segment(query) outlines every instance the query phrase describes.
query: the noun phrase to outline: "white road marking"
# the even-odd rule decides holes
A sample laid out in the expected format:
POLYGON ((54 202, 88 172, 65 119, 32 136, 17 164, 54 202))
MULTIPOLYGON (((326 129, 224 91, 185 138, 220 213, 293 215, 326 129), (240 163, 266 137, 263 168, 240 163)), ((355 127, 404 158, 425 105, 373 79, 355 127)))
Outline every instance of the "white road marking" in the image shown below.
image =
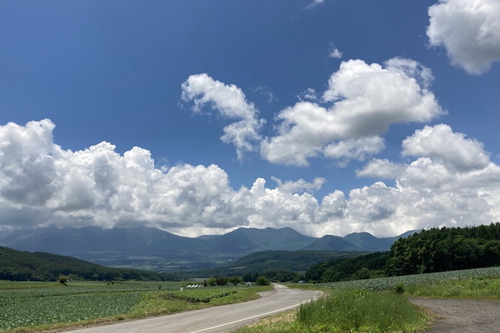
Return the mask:
MULTIPOLYGON (((234 321, 227 323, 195 331, 189 332, 192 333, 198 333, 203 332, 222 327, 240 322, 252 319, 269 315, 275 313, 298 307, 302 304, 310 302, 311 301, 307 301, 305 302, 301 302, 301 303, 276 310, 261 314, 234 321)), ((314 300, 315 298, 311 299, 314 300)))

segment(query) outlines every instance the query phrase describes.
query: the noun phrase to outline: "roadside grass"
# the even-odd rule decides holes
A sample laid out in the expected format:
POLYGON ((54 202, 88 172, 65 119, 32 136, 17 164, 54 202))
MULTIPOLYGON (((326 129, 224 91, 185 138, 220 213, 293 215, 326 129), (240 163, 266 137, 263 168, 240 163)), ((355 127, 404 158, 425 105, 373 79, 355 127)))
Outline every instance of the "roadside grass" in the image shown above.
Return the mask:
POLYGON ((500 299, 500 276, 487 276, 485 277, 479 277, 462 280, 455 280, 439 281, 434 283, 417 285, 404 286, 404 295, 411 297, 447 298, 460 299, 500 299))
POLYGON ((405 297, 453 298, 458 299, 500 299, 500 267, 487 268, 384 278, 351 281, 323 284, 287 284, 288 287, 310 290, 321 290, 326 296, 313 303, 303 305, 297 310, 265 319, 251 326, 240 329, 236 333, 283 333, 302 332, 307 333, 330 332, 413 332, 422 330, 436 319, 436 315, 428 310, 412 305, 405 297))
POLYGON ((214 297, 208 302, 196 302, 188 301, 178 298, 174 298, 168 297, 169 292, 153 292, 144 294, 140 302, 135 305, 129 314, 129 318, 140 318, 154 316, 171 314, 184 311, 200 309, 215 306, 244 302, 259 298, 258 292, 271 290, 273 286, 261 286, 257 287, 235 287, 225 288, 221 287, 205 288, 187 291, 192 298, 197 292, 200 298, 206 297, 207 292, 211 292, 217 296, 220 292, 229 294, 223 297, 214 297))
POLYGON ((412 332, 426 328, 428 324, 428 319, 422 310, 408 302, 403 296, 390 292, 376 292, 364 290, 342 289, 333 292, 311 303, 303 304, 298 310, 260 322, 255 325, 240 329, 237 333, 248 333, 267 332, 271 333, 286 332, 300 332, 309 333, 330 332, 334 333, 347 332, 412 332))
POLYGON ((258 298, 258 292, 272 289, 272 286, 258 287, 212 287, 189 290, 179 291, 180 283, 161 283, 162 289, 158 289, 159 283, 145 282, 129 282, 110 284, 99 282, 82 282, 71 284, 66 287, 57 282, 47 283, 28 282, 22 283, 13 283, 0 281, 0 331, 16 333, 53 332, 87 326, 148 317, 204 308, 212 306, 242 302, 258 298), (186 296, 189 300, 167 297, 173 293, 186 296))

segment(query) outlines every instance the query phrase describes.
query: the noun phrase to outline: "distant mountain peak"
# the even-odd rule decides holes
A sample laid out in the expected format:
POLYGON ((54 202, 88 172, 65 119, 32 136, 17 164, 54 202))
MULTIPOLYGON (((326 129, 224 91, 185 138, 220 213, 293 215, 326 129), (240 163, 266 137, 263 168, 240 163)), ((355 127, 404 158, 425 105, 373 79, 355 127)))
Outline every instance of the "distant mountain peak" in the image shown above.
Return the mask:
MULTIPOLYGON (((163 258, 163 261, 182 262, 185 267, 187 262, 205 263, 212 266, 215 258, 226 258, 234 260, 254 252, 267 251, 325 250, 348 251, 388 251, 390 246, 400 237, 378 238, 366 232, 352 233, 343 237, 330 235, 326 235, 321 238, 306 236, 289 227, 279 228, 268 227, 263 229, 253 228, 239 228, 222 235, 210 235, 193 238, 179 236, 159 229, 142 226, 138 227, 105 229, 95 226, 80 228, 42 228, 16 231, 12 233, 7 237, 0 238, 0 245, 31 252, 39 251, 63 255, 68 255, 96 263, 110 265, 122 265, 128 258, 153 257, 163 258)), ((401 236, 405 237, 416 231, 410 231, 401 236)))

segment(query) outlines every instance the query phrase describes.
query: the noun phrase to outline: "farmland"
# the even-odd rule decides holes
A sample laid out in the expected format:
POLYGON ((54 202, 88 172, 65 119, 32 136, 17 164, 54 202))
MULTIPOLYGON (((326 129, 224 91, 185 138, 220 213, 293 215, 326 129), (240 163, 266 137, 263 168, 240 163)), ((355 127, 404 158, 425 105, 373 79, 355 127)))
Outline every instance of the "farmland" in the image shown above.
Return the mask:
POLYGON ((70 283, 67 287, 59 283, 11 282, 2 281, 0 285, 0 331, 34 327, 37 331, 61 326, 70 326, 76 323, 83 325, 94 322, 108 322, 172 313, 192 309, 196 309, 214 305, 226 304, 256 298, 256 292, 266 288, 260 287, 211 287, 180 291, 181 283, 177 282, 135 282, 113 283, 81 282, 70 283))
POLYGON ((441 281, 456 280, 460 280, 492 276, 500 276, 500 267, 490 267, 488 268, 484 268, 432 273, 390 277, 361 280, 347 281, 333 283, 319 284, 322 286, 333 289, 341 289, 345 288, 356 289, 362 289, 378 291, 391 289, 398 285, 408 286, 429 284, 441 281))
POLYGON ((253 326, 240 329, 237 333, 248 333, 267 332, 271 333, 304 332, 310 333, 329 332, 410 332, 422 330, 428 325, 430 315, 415 307, 406 300, 405 296, 449 298, 488 299, 500 299, 500 267, 485 268, 413 275, 322 284, 302 284, 294 286, 306 289, 321 289, 327 294, 325 298, 313 303, 303 305, 299 310, 265 320, 253 326))

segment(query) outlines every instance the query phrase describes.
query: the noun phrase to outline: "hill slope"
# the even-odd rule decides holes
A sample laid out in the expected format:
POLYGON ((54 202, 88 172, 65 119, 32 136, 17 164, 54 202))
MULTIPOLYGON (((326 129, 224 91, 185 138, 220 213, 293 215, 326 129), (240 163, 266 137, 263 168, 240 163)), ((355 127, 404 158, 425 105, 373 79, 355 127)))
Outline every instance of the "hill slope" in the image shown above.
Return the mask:
POLYGON ((41 252, 29 253, 31 252, 20 251, 4 247, 0 247, 0 280, 8 280, 23 281, 27 280, 36 281, 52 281, 57 280, 60 275, 74 275, 80 278, 90 280, 113 280, 122 279, 126 280, 133 279, 170 280, 176 279, 172 275, 165 273, 159 273, 129 269, 112 268, 90 263, 76 258, 41 252))

